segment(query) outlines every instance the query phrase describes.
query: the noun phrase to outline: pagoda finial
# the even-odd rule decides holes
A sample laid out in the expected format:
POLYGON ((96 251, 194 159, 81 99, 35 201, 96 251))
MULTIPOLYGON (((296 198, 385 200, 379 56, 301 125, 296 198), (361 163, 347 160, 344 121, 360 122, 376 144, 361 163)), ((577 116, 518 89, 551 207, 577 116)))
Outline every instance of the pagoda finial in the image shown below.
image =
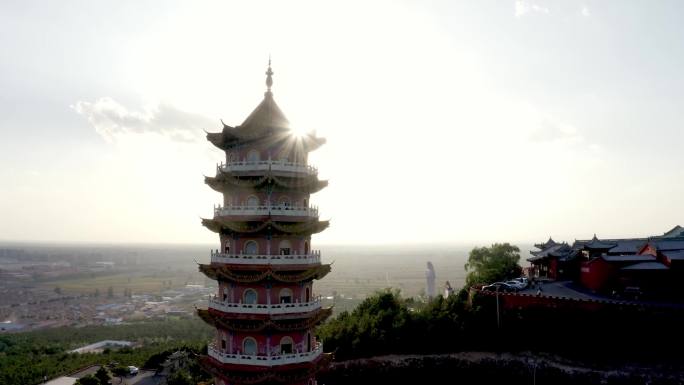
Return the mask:
POLYGON ((269 57, 268 68, 265 74, 267 75, 266 81, 267 89, 267 94, 271 95, 271 87, 273 83, 272 76, 274 74, 271 68, 271 57, 269 53, 269 57))

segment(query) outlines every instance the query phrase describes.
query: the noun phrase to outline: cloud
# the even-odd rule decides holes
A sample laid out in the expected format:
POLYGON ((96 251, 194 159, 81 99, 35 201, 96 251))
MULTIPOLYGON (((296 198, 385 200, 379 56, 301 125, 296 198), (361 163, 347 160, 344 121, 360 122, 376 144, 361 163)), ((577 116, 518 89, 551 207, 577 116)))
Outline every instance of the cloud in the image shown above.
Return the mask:
POLYGON ((589 8, 585 5, 582 5, 580 13, 581 11, 582 16, 587 17, 591 16, 589 8))
POLYGON ((572 144, 578 144, 584 142, 584 138, 578 131, 576 127, 570 124, 555 121, 549 118, 545 118, 541 120, 538 128, 531 133, 530 138, 531 142, 554 142, 572 144))
POLYGON ((96 132, 106 140, 112 142, 123 136, 149 134, 157 134, 174 141, 187 142, 195 142, 202 138, 204 129, 208 127, 215 127, 217 123, 204 116, 187 112, 167 104, 160 104, 156 106, 142 109, 142 111, 135 111, 127 108, 109 97, 104 97, 93 102, 79 101, 71 107, 79 114, 85 117, 94 128, 96 132))
POLYGON ((549 14, 550 12, 548 8, 540 6, 524 0, 517 0, 515 3, 515 17, 521 17, 531 12, 549 14))

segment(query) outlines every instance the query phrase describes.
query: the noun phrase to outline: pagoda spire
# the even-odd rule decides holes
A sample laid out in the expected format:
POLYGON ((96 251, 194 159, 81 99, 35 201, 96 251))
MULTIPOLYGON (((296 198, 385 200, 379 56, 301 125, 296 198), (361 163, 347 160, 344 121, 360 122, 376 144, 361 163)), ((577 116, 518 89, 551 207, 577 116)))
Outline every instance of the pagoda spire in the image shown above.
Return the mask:
POLYGON ((265 74, 267 75, 266 81, 267 89, 266 95, 268 96, 272 96, 271 88, 273 83, 272 76, 274 74, 271 67, 271 58, 269 54, 269 57, 268 68, 265 74))

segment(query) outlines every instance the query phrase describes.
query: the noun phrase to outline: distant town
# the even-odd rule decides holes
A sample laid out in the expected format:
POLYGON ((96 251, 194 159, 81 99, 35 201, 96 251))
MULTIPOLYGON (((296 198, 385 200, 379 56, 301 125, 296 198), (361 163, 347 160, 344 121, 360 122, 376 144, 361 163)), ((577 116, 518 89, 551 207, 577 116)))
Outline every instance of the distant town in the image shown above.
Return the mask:
MULTIPOLYGON (((208 279, 197 271, 197 266, 191 259, 208 258, 209 249, 199 246, 115 246, 87 245, 67 246, 63 245, 5 244, 0 246, 0 333, 26 331, 64 326, 109 325, 140 321, 195 317, 194 307, 206 306, 206 300, 217 291, 208 279)), ((334 305, 335 312, 351 309, 376 291, 389 287, 400 289, 404 295, 427 299, 425 280, 425 264, 429 259, 435 263, 436 275, 440 289, 447 279, 457 288, 464 284, 463 264, 467 254, 467 247, 388 247, 330 248, 330 258, 338 267, 320 285, 316 294, 322 296, 323 304, 334 305), (362 259, 368 268, 360 272, 353 269, 362 259)))
POLYGON ((22 331, 61 326, 114 325, 129 321, 157 319, 165 319, 171 317, 190 317, 196 304, 213 290, 204 286, 203 280, 186 270, 160 270, 150 269, 149 263, 140 262, 140 254, 128 251, 122 255, 114 252, 88 252, 86 247, 68 251, 60 249, 37 250, 29 248, 7 247, 0 249, 0 332, 22 331))

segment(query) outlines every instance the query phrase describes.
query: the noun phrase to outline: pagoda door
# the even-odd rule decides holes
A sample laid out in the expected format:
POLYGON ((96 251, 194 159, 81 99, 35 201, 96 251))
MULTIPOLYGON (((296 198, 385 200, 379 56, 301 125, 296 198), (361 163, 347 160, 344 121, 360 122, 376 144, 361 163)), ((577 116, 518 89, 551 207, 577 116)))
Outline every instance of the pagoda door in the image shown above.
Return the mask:
POLYGON ((288 288, 285 288, 280 290, 279 297, 279 303, 288 303, 288 304, 293 302, 292 299, 293 295, 292 290, 288 288))
POLYGON ((288 240, 284 240, 280 242, 279 247, 279 254, 282 255, 290 255, 291 253, 291 245, 289 241, 288 240))

